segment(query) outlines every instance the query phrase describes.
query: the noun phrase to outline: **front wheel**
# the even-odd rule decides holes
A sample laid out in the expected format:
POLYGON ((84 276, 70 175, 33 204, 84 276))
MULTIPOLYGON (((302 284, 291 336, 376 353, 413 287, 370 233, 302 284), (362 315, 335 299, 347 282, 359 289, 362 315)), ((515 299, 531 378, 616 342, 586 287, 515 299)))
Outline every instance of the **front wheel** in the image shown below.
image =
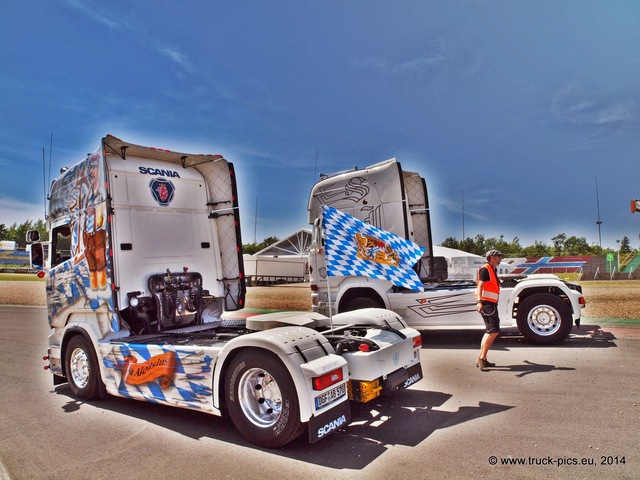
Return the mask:
POLYGON ((269 448, 275 448, 287 444, 301 435, 305 426, 300 419, 300 410, 294 383, 288 371, 279 359, 270 353, 258 350, 240 352, 230 363, 225 379, 225 397, 227 409, 234 424, 238 430, 245 438, 258 445, 269 448))
POLYGON ((384 306, 377 300, 373 298, 366 296, 352 298, 346 302, 345 301, 344 307, 340 309, 340 312, 347 312, 361 309, 374 308, 384 308, 384 306))
POLYGON ((99 395, 99 383, 100 381, 97 360, 93 351, 86 339, 82 335, 77 335, 72 338, 67 345, 65 359, 65 371, 68 382, 74 396, 79 399, 86 400, 97 398, 99 395))
POLYGON ((562 299, 555 295, 544 293, 539 293, 526 298, 518 307, 517 316, 517 324, 520 331, 525 338, 533 343, 542 344, 549 344, 561 342, 568 336, 572 329, 572 315, 569 307, 562 299))

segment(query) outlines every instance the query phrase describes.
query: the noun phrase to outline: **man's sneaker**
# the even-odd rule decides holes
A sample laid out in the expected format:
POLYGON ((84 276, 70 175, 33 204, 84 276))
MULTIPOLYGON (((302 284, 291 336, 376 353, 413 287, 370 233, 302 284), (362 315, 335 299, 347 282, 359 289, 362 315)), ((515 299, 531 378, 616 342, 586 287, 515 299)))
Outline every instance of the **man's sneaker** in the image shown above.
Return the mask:
POLYGON ((477 361, 476 366, 482 371, 486 371, 487 365, 487 363, 486 359, 480 359, 480 357, 477 361))

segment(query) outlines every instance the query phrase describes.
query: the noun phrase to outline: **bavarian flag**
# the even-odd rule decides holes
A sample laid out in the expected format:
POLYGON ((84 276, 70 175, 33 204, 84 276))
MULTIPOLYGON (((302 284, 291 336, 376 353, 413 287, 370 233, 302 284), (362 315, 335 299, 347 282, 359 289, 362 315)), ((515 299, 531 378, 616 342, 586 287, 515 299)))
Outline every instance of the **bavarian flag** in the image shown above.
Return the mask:
POLYGON ((323 226, 325 246, 325 255, 327 276, 362 276, 388 280, 397 286, 419 291, 424 291, 420 278, 412 268, 424 254, 425 248, 418 245, 397 235, 372 226, 332 207, 323 206, 323 226))

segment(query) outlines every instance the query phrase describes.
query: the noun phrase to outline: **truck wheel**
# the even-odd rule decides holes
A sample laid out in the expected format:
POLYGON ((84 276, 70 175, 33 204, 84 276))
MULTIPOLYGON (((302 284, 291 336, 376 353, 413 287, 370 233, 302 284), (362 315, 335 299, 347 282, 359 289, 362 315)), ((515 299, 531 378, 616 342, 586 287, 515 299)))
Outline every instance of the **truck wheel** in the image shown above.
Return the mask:
POLYGON ((522 301, 518 308, 517 315, 517 325, 520 331, 526 339, 534 343, 541 344, 550 344, 563 341, 569 334, 572 328, 572 318, 570 308, 566 305, 562 299, 555 295, 544 293, 540 293, 531 296, 522 301))
POLYGON ((340 312, 345 312, 368 308, 385 308, 380 302, 373 298, 364 296, 366 297, 358 297, 348 300, 345 304, 344 308, 340 308, 340 312))
POLYGON ((92 349, 85 338, 81 335, 77 335, 72 338, 67 345, 65 359, 65 367, 66 377, 74 396, 79 399, 86 400, 97 398, 99 395, 99 373, 97 361, 92 349))
POLYGON ((288 443, 301 435, 306 426, 300 422, 300 410, 295 386, 289 373, 280 360, 270 353, 258 350, 253 350, 239 353, 231 362, 225 377, 224 394, 229 415, 237 429, 245 438, 258 445, 269 448, 279 447, 288 443))

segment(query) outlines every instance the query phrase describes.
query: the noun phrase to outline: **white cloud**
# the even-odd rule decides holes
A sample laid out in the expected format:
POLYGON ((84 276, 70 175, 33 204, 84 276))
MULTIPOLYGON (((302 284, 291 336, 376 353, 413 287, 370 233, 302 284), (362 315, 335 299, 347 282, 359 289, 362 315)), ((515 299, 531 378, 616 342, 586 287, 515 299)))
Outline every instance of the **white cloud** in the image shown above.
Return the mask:
POLYGON ((360 68, 369 68, 396 73, 424 73, 450 60, 450 56, 446 52, 442 45, 436 44, 424 54, 404 61, 390 61, 384 58, 375 56, 356 59, 353 63, 354 66, 360 68))
POLYGON ((181 67, 188 72, 191 72, 193 69, 188 57, 176 49, 169 47, 162 47, 158 48, 158 52, 166 56, 181 67))
POLYGON ((5 224, 5 226, 9 227, 15 223, 21 224, 29 220, 36 221, 39 219, 44 219, 44 203, 39 205, 7 197, 0 196, 0 224, 5 224))
POLYGON ((609 103, 588 98, 576 83, 571 83, 556 92, 552 99, 551 105, 552 111, 559 119, 578 126, 611 127, 623 126, 637 122, 637 109, 635 103, 630 101, 621 101, 609 103))
POLYGON ((110 28, 126 28, 126 24, 121 21, 122 20, 112 18, 107 14, 102 11, 100 7, 84 0, 66 0, 70 6, 79 10, 92 19, 110 28))
POLYGON ((431 54, 421 56, 399 64, 395 68, 396 71, 403 72, 422 72, 440 64, 446 61, 447 57, 441 52, 434 52, 431 54))

